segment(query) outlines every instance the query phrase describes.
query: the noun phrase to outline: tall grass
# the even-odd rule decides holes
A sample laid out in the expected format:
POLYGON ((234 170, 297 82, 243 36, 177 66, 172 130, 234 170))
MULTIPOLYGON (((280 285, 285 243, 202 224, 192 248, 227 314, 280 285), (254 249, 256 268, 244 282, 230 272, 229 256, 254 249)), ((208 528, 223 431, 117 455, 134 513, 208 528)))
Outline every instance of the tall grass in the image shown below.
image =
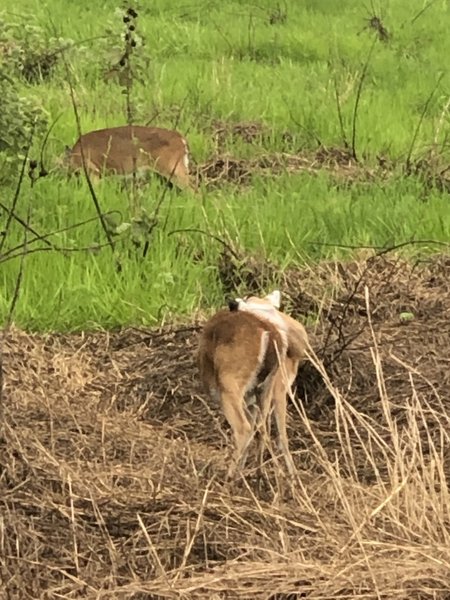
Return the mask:
MULTIPOLYGON (((223 293, 217 273, 218 258, 223 246, 206 234, 216 234, 239 250, 263 259, 270 258, 284 267, 298 263, 345 256, 344 250, 335 249, 332 245, 370 244, 380 247, 394 245, 408 239, 432 239, 444 241, 450 239, 450 213, 447 199, 438 193, 431 193, 426 202, 417 201, 417 188, 411 182, 397 181, 383 187, 362 185, 347 189, 331 185, 327 175, 320 174, 315 178, 305 175, 284 175, 274 181, 256 180, 253 186, 243 189, 227 188, 203 199, 174 193, 163 203, 159 217, 161 225, 154 230, 147 255, 143 258, 142 249, 132 249, 127 241, 117 243, 116 254, 122 268, 119 273, 109 248, 95 249, 95 245, 105 241, 96 221, 50 239, 60 247, 94 247, 89 252, 42 252, 27 256, 21 294, 15 318, 17 322, 34 329, 77 329, 85 326, 108 327, 123 324, 154 324, 163 319, 186 316, 194 311, 223 304, 223 293), (204 230, 203 234, 190 229, 204 230)), ((35 187, 32 225, 39 232, 52 231, 96 216, 85 185, 71 186, 69 195, 66 182, 47 179, 35 187)), ((99 201, 104 209, 126 212, 127 206, 122 193, 112 182, 105 180, 98 189, 99 201)), ((4 315, 8 305, 8 290, 13 288, 18 261, 11 261, 2 265, 3 289, 1 310, 4 315)), ((161 191, 155 186, 149 188, 143 203, 150 215, 161 191)), ((21 227, 15 224, 10 234, 10 244, 21 243, 21 227)))

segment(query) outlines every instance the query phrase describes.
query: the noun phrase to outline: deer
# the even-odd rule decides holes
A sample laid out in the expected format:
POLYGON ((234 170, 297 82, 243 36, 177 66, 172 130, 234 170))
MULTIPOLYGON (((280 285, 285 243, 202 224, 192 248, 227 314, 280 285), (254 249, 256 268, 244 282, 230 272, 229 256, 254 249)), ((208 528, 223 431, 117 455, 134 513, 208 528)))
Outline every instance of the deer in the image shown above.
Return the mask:
POLYGON ((106 173, 126 175, 136 172, 155 171, 181 189, 189 188, 193 189, 189 175, 189 150, 187 140, 177 131, 162 128, 133 125, 125 125, 116 127, 95 130, 81 135, 73 147, 66 149, 66 160, 70 171, 80 173, 83 169, 83 161, 90 176, 97 178, 106 173))
POLYGON ((204 390, 213 401, 219 401, 234 438, 234 453, 227 474, 228 479, 244 468, 250 444, 258 427, 267 423, 272 407, 277 427, 279 448, 282 452, 289 475, 293 477, 295 466, 289 448, 286 426, 287 398, 296 377, 299 364, 305 357, 309 339, 303 325, 288 315, 280 311, 281 293, 276 290, 262 298, 251 296, 230 301, 227 309, 220 310, 206 322, 200 335, 197 356, 200 380, 204 390))

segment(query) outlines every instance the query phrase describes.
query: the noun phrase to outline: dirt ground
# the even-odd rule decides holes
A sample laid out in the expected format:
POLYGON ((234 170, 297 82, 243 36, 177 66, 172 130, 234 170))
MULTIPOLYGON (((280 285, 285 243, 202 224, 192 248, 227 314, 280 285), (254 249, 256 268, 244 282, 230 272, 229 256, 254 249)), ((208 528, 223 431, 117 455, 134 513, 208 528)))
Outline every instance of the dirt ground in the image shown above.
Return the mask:
POLYGON ((289 438, 299 475, 293 482, 286 479, 281 463, 268 450, 262 472, 256 472, 255 456, 250 456, 245 480, 224 481, 230 447, 229 431, 218 407, 207 400, 199 390, 195 361, 196 339, 202 323, 156 330, 128 330, 67 335, 33 335, 13 328, 4 342, 0 442, 0 598, 9 599, 104 598, 146 600, 164 598, 292 600, 298 598, 450 599, 450 506, 447 483, 450 472, 450 258, 443 256, 416 263, 386 256, 346 264, 328 263, 313 271, 309 269, 287 272, 282 288, 286 296, 286 310, 305 321, 315 355, 299 371, 296 394, 289 407, 289 438))

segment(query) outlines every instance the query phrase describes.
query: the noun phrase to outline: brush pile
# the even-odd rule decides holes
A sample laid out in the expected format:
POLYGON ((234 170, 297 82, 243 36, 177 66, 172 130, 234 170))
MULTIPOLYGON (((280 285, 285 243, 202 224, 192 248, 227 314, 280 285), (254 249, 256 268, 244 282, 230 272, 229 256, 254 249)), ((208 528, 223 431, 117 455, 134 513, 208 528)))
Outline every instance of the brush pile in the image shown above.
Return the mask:
POLYGON ((252 470, 256 462, 250 456, 247 477, 228 484, 224 480, 230 448, 229 432, 219 407, 205 401, 198 388, 194 357, 198 325, 154 331, 131 330, 73 335, 32 335, 13 329, 5 341, 3 358, 4 382, 0 436, 0 597, 10 600, 72 598, 134 600, 154 600, 163 598, 292 600, 298 598, 448 599, 450 583, 450 503, 448 481, 450 474, 450 259, 442 257, 417 265, 383 256, 359 262, 322 265, 318 271, 290 271, 281 289, 288 294, 287 308, 295 316, 305 318, 314 353, 298 374, 296 401, 289 406, 289 436, 299 479, 287 481, 280 460, 269 451, 259 477, 252 470))

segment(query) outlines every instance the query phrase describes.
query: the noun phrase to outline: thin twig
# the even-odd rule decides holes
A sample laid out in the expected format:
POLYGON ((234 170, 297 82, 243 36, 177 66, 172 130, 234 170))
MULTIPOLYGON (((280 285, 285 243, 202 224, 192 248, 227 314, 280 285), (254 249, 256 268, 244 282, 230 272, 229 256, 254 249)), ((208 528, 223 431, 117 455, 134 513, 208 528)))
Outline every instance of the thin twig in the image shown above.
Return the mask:
MULTIPOLYGON (((24 260, 26 255, 28 254, 27 249, 27 228, 24 231, 24 244, 25 251, 21 254, 20 258, 19 269, 10 306, 5 322, 3 331, 3 335, 6 335, 10 328, 17 303, 19 296, 21 284, 23 276, 24 260)), ((29 221, 31 210, 31 202, 29 202, 29 208, 28 206, 27 217, 29 221)))
POLYGON ((411 163, 411 158, 413 151, 422 123, 424 119, 429 106, 434 95, 438 88, 443 77, 443 73, 441 73, 435 86, 429 95, 426 101, 420 116, 418 123, 414 132, 408 153, 405 165, 406 173, 410 173, 411 163))
MULTIPOLYGON (((160 198, 158 201, 153 214, 153 221, 149 229, 148 233, 149 237, 158 223, 158 217, 164 200, 167 193, 172 182, 172 179, 178 166, 179 162, 178 160, 171 171, 168 181, 167 185, 163 189, 160 198)), ((163 227, 163 231, 165 232, 167 228, 169 214, 168 210, 166 217, 163 227)))
POLYGON ((414 22, 423 15, 436 1, 437 0, 431 0, 411 19, 410 23, 412 24, 416 23, 414 22))
POLYGON ((103 39, 110 39, 117 38, 119 35, 111 33, 109 34, 105 34, 91 37, 76 41, 77 42, 70 42, 70 43, 55 49, 55 50, 45 56, 50 59, 59 54, 61 54, 86 43, 103 39))
MULTIPOLYGON (((6 205, 0 202, 0 208, 3 210, 12 218, 17 222, 24 228, 34 235, 36 240, 40 240, 44 242, 49 245, 52 245, 49 241, 45 239, 47 236, 39 234, 35 229, 30 226, 27 222, 14 213, 13 209, 9 209, 6 205)), ((1 255, 1 247, 0 245, 0 257, 1 255)))
POLYGON ((240 261, 241 258, 236 251, 234 251, 232 247, 220 237, 216 235, 210 233, 204 230, 196 228, 187 228, 183 229, 178 229, 170 231, 167 236, 178 233, 199 233, 213 239, 223 245, 230 253, 236 260, 240 261))
MULTIPOLYGON (((172 129, 176 130, 178 127, 181 119, 181 115, 187 103, 187 102, 191 95, 191 91, 188 91, 186 95, 183 99, 179 108, 176 115, 175 119, 171 125, 172 129)), ((186 131, 185 133, 186 137, 188 134, 186 131)))
POLYGON ((378 252, 374 257, 379 257, 391 252, 395 251, 401 248, 412 245, 425 245, 429 244, 450 247, 450 243, 437 240, 426 239, 424 240, 409 240, 383 249, 378 252))
POLYGON ((303 125, 294 117, 292 109, 289 105, 287 98, 283 97, 283 100, 288 111, 291 120, 295 126, 302 130, 308 135, 313 138, 319 147, 323 145, 321 140, 318 136, 315 131, 310 130, 303 125))
MULTIPOLYGON (((99 244, 94 246, 77 247, 73 248, 69 247, 46 247, 40 248, 26 249, 22 252, 18 252, 10 254, 7 256, 0 257, 0 264, 4 263, 17 258, 23 256, 36 253, 49 252, 67 253, 76 252, 95 252, 99 250, 110 246, 109 242, 104 242, 103 244, 99 244)), ((24 244, 22 247, 26 246, 24 244)), ((29 245, 27 243, 27 248, 29 245)))
MULTIPOLYGON (((81 140, 82 133, 81 124, 74 92, 69 66, 64 53, 62 53, 62 58, 66 75, 66 80, 68 84, 72 106, 75 118, 78 136, 80 139, 80 150, 84 175, 96 210, 106 238, 111 248, 111 251, 114 252, 114 242, 112 236, 104 219, 100 204, 92 184, 87 167, 83 148, 83 144, 81 140)), ((55 36, 58 37, 58 32, 56 27, 50 17, 50 22, 52 26, 55 36)))
POLYGON ((232 56, 235 50, 232 44, 226 36, 223 31, 211 17, 209 20, 210 24, 211 23, 218 33, 220 35, 227 45, 230 52, 230 56, 232 56))
POLYGON ((20 193, 26 166, 27 165, 29 153, 34 133, 35 124, 33 124, 32 130, 30 134, 29 142, 25 151, 25 155, 23 159, 20 173, 13 199, 11 209, 7 209, 8 215, 4 230, 0 240, 0 255, 1 255, 11 224, 20 193))
POLYGON ((335 96, 338 119, 340 127, 342 140, 345 148, 348 148, 349 146, 345 130, 342 113, 341 108, 339 92, 337 84, 337 79, 335 74, 333 79, 334 83, 335 96))
POLYGON ((360 77, 357 88, 352 122, 352 147, 351 145, 353 159, 357 162, 356 147, 356 129, 357 115, 362 91, 363 83, 365 79, 370 61, 375 44, 377 40, 375 37, 371 46, 360 77))
MULTIPOLYGON (((45 249, 41 248, 40 250, 53 250, 57 252, 73 251, 77 249, 70 249, 58 246, 53 244, 48 241, 48 238, 83 226, 90 223, 98 220, 98 216, 95 216, 78 223, 64 227, 44 235, 40 235, 38 234, 22 220, 19 221, 25 228, 36 236, 36 237, 28 241, 28 247, 32 244, 38 241, 45 242, 49 247, 45 249)), ((5 262, 4 260, 12 254, 23 248, 23 243, 12 248, 0 255, 0 262, 5 262)), ((114 210, 103 213, 105 217, 113 214, 117 214, 121 215, 120 211, 114 210)), ((109 244, 95 246, 98 247, 103 247, 109 244)))
POLYGON ((152 117, 145 122, 144 121, 144 126, 148 126, 158 117, 159 117, 162 112, 162 110, 156 110, 152 117))
POLYGON ((427 244, 435 244, 443 246, 450 247, 450 243, 443 242, 435 240, 409 240, 395 245, 384 248, 380 250, 372 256, 367 259, 363 271, 356 281, 351 292, 346 299, 343 307, 337 318, 333 318, 324 340, 322 347, 322 352, 325 353, 333 328, 337 326, 338 334, 338 340, 344 340, 339 348, 339 352, 335 353, 333 357, 327 364, 327 368, 341 356, 345 349, 357 339, 365 329, 365 324, 352 336, 345 341, 342 331, 343 324, 352 301, 364 280, 367 273, 373 262, 383 256, 389 253, 410 245, 427 244))
MULTIPOLYGON (((81 140, 82 133, 81 132, 81 124, 75 99, 73 87, 71 81, 68 81, 71 99, 75 117, 77 126, 77 133, 80 139, 80 150, 84 174, 95 208, 104 232, 113 253, 114 251, 114 243, 106 222, 103 217, 103 214, 97 197, 91 181, 87 167, 83 148, 83 144, 81 140)), ((66 69, 67 77, 70 77, 68 68, 66 69)))
POLYGON ((307 245, 316 245, 336 248, 357 250, 362 249, 376 250, 380 251, 375 256, 380 256, 385 253, 394 251, 400 248, 410 245, 427 245, 429 244, 450 247, 450 243, 438 240, 428 239, 423 239, 419 240, 409 240, 393 246, 385 247, 387 246, 365 245, 351 245, 313 241, 307 241, 307 245))
POLYGON ((40 169, 39 176, 43 177, 48 174, 48 172, 44 164, 44 154, 48 140, 50 134, 57 122, 60 118, 64 112, 60 112, 57 116, 53 121, 47 131, 42 142, 40 152, 40 169))
MULTIPOLYGON (((6 316, 0 341, 0 434, 5 423, 4 400, 4 371, 3 367, 4 345, 8 336, 16 307, 20 292, 21 284, 23 276, 24 262, 26 252, 24 252, 19 264, 19 268, 12 297, 7 315, 6 316)), ((34 130, 33 126, 28 145, 25 152, 25 156, 23 160, 22 167, 15 193, 13 204, 14 209, 17 204, 23 180, 24 171, 28 160, 29 151, 31 147, 34 130)), ((27 211, 27 224, 30 220, 31 210, 31 200, 29 199, 27 211)), ((28 228, 24 227, 24 246, 26 251, 28 228)), ((1 241, 2 246, 6 239, 9 226, 11 222, 11 216, 6 229, 5 234, 1 241)))

